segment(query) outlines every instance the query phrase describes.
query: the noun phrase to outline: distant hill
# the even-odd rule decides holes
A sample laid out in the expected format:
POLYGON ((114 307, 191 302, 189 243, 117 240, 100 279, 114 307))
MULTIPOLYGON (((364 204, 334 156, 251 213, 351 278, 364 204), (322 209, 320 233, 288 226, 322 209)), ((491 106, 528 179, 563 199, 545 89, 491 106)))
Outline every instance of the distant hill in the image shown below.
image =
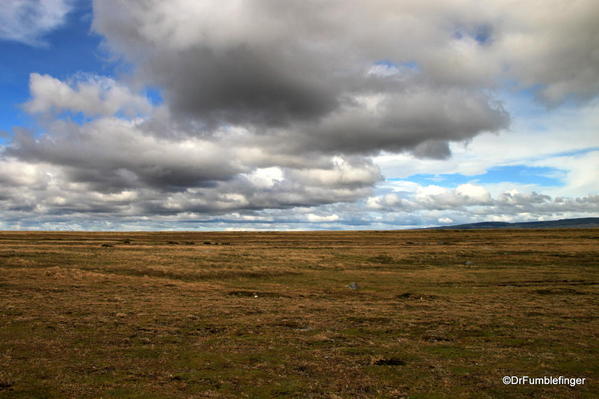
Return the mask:
POLYGON ((536 229, 559 228, 586 228, 599 227, 599 217, 595 218, 585 218, 565 219, 550 221, 524 222, 515 223, 499 222, 486 222, 436 227, 433 229, 513 229, 536 229))

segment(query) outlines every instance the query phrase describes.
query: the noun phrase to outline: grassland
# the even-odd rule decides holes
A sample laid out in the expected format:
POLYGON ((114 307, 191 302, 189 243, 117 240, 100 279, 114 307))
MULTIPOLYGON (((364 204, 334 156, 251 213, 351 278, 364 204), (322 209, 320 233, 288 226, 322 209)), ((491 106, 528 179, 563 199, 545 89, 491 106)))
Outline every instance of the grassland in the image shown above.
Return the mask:
POLYGON ((598 393, 599 363, 599 229, 578 230, 420 231, 386 232, 227 233, 54 233, 0 232, 0 398, 506 398, 595 398, 598 393), (500 380, 505 375, 587 377, 587 384, 578 387, 547 385, 505 386, 500 380), (346 287, 355 281, 360 289, 346 287))

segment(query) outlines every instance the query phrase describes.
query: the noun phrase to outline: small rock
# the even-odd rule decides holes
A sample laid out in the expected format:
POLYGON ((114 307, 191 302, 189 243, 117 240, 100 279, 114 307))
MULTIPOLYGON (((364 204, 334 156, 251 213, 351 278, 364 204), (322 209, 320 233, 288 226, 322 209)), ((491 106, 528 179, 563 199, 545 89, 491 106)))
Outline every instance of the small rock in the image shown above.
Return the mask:
POLYGON ((125 313, 118 313, 117 312, 116 317, 123 318, 127 316, 125 313))
POLYGON ((13 387, 14 384, 12 382, 4 381, 0 380, 0 391, 3 390, 7 390, 12 387, 13 387))
POLYGON ((358 290, 360 288, 358 284, 355 282, 351 282, 351 283, 347 285, 347 287, 353 290, 358 290))
POLYGON ((473 262, 471 261, 466 261, 465 260, 464 265, 469 266, 473 264, 473 262))
POLYGON ((423 339, 429 342, 448 342, 452 340, 450 339, 442 336, 432 335, 427 335, 429 336, 424 336, 423 339))
POLYGON ((381 366, 402 366, 406 364, 406 362, 400 359, 391 357, 393 358, 385 358, 373 359, 371 363, 372 365, 381 366))

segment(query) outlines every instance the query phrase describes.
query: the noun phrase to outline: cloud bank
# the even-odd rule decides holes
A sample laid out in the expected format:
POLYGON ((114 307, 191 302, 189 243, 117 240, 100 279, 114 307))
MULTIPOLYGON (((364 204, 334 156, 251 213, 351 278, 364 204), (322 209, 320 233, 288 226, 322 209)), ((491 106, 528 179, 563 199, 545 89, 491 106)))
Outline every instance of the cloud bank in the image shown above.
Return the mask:
MULTIPOLYGON (((550 0, 540 8, 535 2, 452 0, 437 2, 374 0, 369 1, 185 0, 95 0, 93 29, 105 38, 105 46, 132 69, 132 74, 121 79, 81 74, 65 80, 33 72, 30 78, 31 99, 22 107, 37 120, 43 133, 16 128, 13 141, 1 151, 0 179, 7 187, 0 195, 0 206, 14 221, 27 213, 42 215, 94 215, 101 218, 209 218, 235 214, 256 217, 256 212, 284 212, 291 208, 334 207, 322 214, 317 211, 300 212, 297 218, 316 223, 343 221, 353 205, 360 202, 369 211, 433 211, 475 206, 507 212, 514 197, 493 198, 484 188, 463 185, 450 192, 417 193, 407 199, 393 194, 377 195, 374 188, 384 179, 374 157, 381 154, 407 154, 413 159, 446 160, 455 144, 468 142, 484 133, 505 133, 513 120, 496 93, 508 81, 512 90, 531 89, 544 106, 555 107, 566 102, 590 103, 599 92, 599 9, 593 0, 570 2, 550 0), (143 87, 158 87, 164 102, 157 105, 143 95, 143 87)), ((21 32, 15 27, 0 31, 2 37, 32 43, 65 19, 70 3, 54 0, 34 11, 49 16, 39 24, 21 32)), ((0 17, 18 20, 35 1, 16 1, 0 17)))

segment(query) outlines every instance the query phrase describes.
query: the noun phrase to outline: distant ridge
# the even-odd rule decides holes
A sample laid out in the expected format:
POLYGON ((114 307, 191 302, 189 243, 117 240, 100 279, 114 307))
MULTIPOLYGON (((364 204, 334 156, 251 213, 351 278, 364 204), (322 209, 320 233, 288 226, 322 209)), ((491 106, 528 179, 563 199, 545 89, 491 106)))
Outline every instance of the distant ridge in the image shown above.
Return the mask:
POLYGON ((535 229, 558 228, 586 228, 599 227, 599 217, 595 217, 591 218, 584 218, 564 219, 549 221, 523 222, 514 223, 502 222, 485 222, 466 224, 447 226, 434 227, 433 229, 510 229, 535 229))

